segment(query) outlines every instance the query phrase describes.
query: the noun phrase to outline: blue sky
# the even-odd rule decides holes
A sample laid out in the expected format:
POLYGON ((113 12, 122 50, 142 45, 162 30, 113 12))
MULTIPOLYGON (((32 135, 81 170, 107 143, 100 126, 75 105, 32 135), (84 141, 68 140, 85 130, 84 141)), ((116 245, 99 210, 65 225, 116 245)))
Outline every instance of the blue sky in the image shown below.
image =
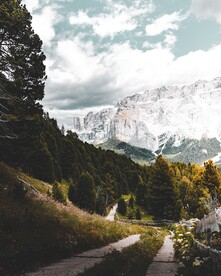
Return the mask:
POLYGON ((165 85, 181 85, 195 82, 199 79, 211 79, 221 74, 221 65, 219 59, 221 55, 221 1, 215 0, 97 0, 23 0, 33 17, 33 27, 44 42, 44 51, 47 57, 46 63, 48 79, 46 85, 44 104, 45 108, 62 123, 70 127, 72 115, 77 113, 81 114, 91 110, 97 110, 110 105, 115 105, 122 97, 165 85))

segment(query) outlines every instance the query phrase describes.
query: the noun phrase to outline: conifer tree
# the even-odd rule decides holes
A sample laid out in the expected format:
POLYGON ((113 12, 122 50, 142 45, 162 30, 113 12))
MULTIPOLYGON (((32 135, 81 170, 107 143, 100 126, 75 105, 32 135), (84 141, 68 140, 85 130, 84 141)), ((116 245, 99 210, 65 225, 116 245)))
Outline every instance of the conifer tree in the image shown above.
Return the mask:
POLYGON ((167 219, 173 219, 175 215, 175 211, 176 197, 174 186, 173 177, 170 170, 169 164, 161 155, 157 157, 155 164, 151 167, 150 180, 149 185, 150 183, 150 207, 152 215, 156 218, 167 219))
POLYGON ((135 202, 133 195, 131 194, 129 201, 129 207, 133 209, 134 207, 134 200, 135 202))
POLYGON ((136 214, 135 215, 137 220, 141 220, 142 216, 141 217, 141 213, 139 206, 136 210, 136 214))
POLYGON ((95 185, 93 176, 89 173, 87 172, 83 172, 80 177, 77 186, 77 198, 78 206, 81 208, 86 210, 90 212, 94 212, 95 210, 95 203, 96 205, 95 198, 96 194, 95 193, 95 185))
POLYGON ((136 192, 136 203, 139 205, 143 206, 147 205, 145 204, 146 198, 146 193, 147 191, 146 186, 143 182, 143 180, 141 176, 138 176, 138 182, 136 192))
POLYGON ((204 168, 205 168, 202 179, 204 184, 204 186, 208 188, 212 198, 218 195, 219 198, 220 194, 221 182, 221 177, 219 172, 216 166, 215 167, 212 160, 208 160, 210 161, 204 163, 204 168))
POLYGON ((127 211, 127 206, 125 200, 122 198, 121 197, 118 201, 118 212, 123 215, 126 215, 127 211))
POLYGON ((9 106, 17 116, 22 116, 33 115, 40 112, 42 115, 42 109, 38 101, 43 99, 44 93, 44 88, 46 76, 45 73, 45 66, 43 62, 45 60, 45 56, 42 51, 42 42, 37 34, 34 33, 31 23, 32 18, 25 6, 21 4, 21 0, 7 0, 5 1, 1 1, 0 6, 0 24, 1 28, 0 37, 0 73, 4 74, 9 81, 8 89, 10 92, 17 100, 9 102, 9 106))
POLYGON ((68 192, 68 198, 72 203, 76 204, 77 202, 77 188, 75 183, 73 182, 72 182, 69 187, 68 192))

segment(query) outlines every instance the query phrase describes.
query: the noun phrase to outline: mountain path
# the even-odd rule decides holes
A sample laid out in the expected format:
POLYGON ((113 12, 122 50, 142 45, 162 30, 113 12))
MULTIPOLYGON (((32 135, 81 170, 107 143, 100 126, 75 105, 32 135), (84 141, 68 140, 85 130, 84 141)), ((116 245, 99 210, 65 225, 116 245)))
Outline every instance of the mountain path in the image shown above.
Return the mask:
POLYGON ((140 240, 140 235, 133 235, 119 241, 98 249, 89 250, 82 253, 61 261, 57 263, 42 268, 37 271, 24 274, 26 276, 73 276, 83 272, 88 269, 93 267, 94 265, 102 262, 107 254, 111 253, 114 250, 120 251, 124 248, 137 242, 140 240))
POLYGON ((171 237, 172 236, 166 236, 164 240, 164 244, 163 245, 154 258, 153 261, 149 267, 147 271, 146 276, 172 276, 176 275, 177 270, 178 266, 174 258, 173 240, 172 242, 171 237))
POLYGON ((110 212, 106 218, 106 220, 113 221, 114 221, 114 219, 118 205, 119 204, 115 204, 110 211, 110 212))

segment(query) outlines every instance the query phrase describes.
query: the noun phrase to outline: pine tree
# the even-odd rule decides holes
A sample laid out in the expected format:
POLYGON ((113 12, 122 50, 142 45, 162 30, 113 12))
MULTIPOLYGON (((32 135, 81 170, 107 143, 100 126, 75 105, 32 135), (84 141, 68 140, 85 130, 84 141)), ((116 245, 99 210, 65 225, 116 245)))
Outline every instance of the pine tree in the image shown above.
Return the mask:
POLYGON ((109 203, 113 203, 117 199, 118 189, 116 181, 114 177, 108 173, 106 173, 105 178, 105 187, 108 197, 108 199, 109 203))
POLYGON ((216 166, 213 165, 213 161, 212 160, 208 160, 210 161, 204 163, 204 167, 205 169, 202 178, 204 185, 204 186, 208 188, 210 193, 212 197, 213 198, 218 195, 218 197, 220 196, 221 178, 220 174, 216 166))
POLYGON ((143 182, 143 178, 142 180, 141 176, 138 176, 138 182, 136 192, 136 202, 138 205, 145 206, 146 204, 146 198, 147 188, 145 184, 143 182))
POLYGON ((127 211, 127 206, 125 200, 122 198, 121 197, 118 201, 118 212, 123 215, 126 215, 127 211))
POLYGON ((135 202, 133 195, 131 194, 129 201, 129 207, 133 209, 134 207, 134 200, 135 202))
POLYGON ((106 209, 105 198, 104 193, 101 189, 96 198, 96 210, 95 210, 97 214, 101 215, 101 216, 105 214, 106 209))
POLYGON ((95 210, 95 203, 96 205, 95 198, 96 197, 95 190, 95 185, 93 176, 89 173, 87 172, 83 172, 80 177, 77 186, 77 198, 78 206, 81 208, 86 210, 90 212, 94 212, 95 210))
POLYGON ((155 164, 151 167, 150 182, 150 206, 152 215, 156 218, 167 219, 173 219, 175 216, 175 212, 176 196, 174 186, 173 177, 168 163, 161 155, 157 157, 155 164))
POLYGON ((75 183, 73 182, 72 182, 69 187, 68 192, 68 198, 72 203, 76 204, 77 202, 77 188, 75 183))
POLYGON ((2 73, 9 79, 8 91, 18 100, 10 101, 9 106, 17 116, 22 116, 33 115, 40 112, 42 115, 42 109, 38 101, 43 99, 44 93, 44 87, 46 78, 45 71, 45 66, 43 62, 45 60, 45 56, 42 51, 42 42, 37 34, 34 33, 31 23, 32 18, 25 6, 21 4, 21 0, 9 0, 0 2, 0 24, 1 28, 0 37, 0 73, 2 73))
POLYGON ((141 212, 139 206, 136 210, 136 214, 135 215, 137 220, 141 220, 142 217, 141 212))

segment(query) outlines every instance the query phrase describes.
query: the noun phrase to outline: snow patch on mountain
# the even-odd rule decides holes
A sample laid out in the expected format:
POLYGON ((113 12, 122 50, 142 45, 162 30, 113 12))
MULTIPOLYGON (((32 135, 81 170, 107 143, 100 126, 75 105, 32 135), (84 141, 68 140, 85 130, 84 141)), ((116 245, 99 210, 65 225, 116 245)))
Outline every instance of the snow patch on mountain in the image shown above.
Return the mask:
MULTIPOLYGON (((97 144, 104 143, 111 139, 116 139, 137 147, 145 148, 154 152, 163 152, 165 148, 180 148, 183 143, 187 140, 196 140, 216 138, 219 142, 221 139, 221 122, 220 118, 221 110, 221 78, 219 77, 209 81, 198 81, 191 85, 162 87, 154 90, 148 90, 141 94, 136 94, 125 98, 118 102, 115 107, 103 109, 99 112, 90 112, 84 117, 74 117, 73 122, 73 130, 78 133, 79 138, 90 143, 97 144)), ((200 150, 205 155, 207 148, 200 150)))

